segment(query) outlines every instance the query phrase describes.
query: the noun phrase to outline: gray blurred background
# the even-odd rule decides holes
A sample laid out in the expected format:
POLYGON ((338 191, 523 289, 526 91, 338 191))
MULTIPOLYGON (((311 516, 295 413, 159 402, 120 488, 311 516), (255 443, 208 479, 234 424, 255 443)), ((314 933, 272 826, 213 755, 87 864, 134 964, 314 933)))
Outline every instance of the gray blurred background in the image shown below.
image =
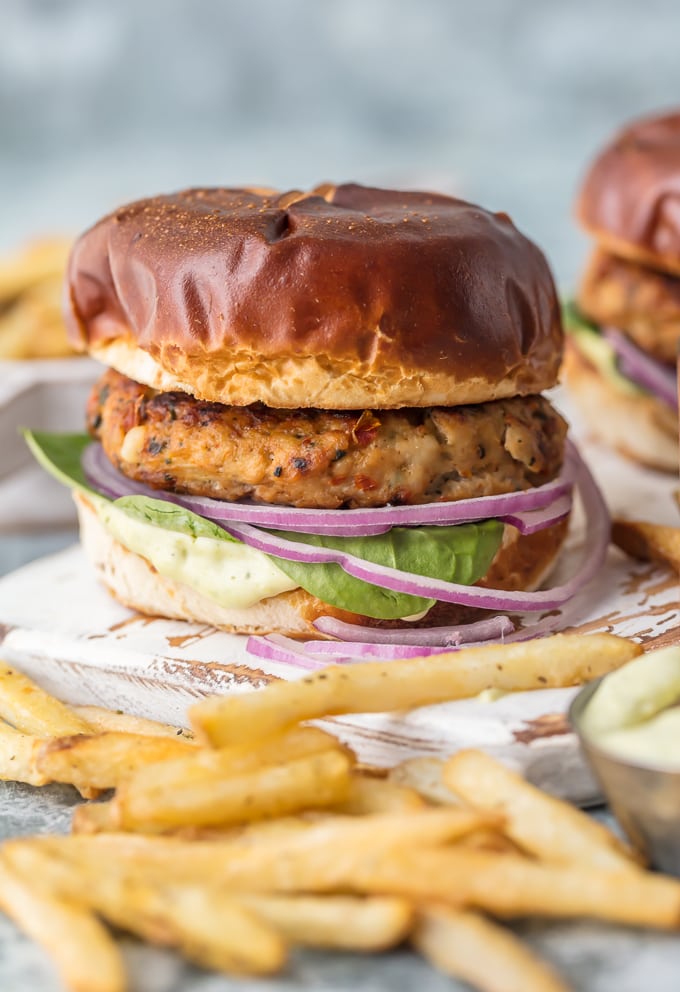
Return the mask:
POLYGON ((680 3, 676 0, 571 0, 254 0, 0 0, 0 249, 43 230, 76 231, 125 199, 190 185, 260 183, 292 188, 324 180, 353 180, 454 191, 490 207, 505 210, 546 249, 562 283, 573 281, 586 245, 569 215, 575 186, 588 158, 617 125, 634 115, 680 103, 680 3))

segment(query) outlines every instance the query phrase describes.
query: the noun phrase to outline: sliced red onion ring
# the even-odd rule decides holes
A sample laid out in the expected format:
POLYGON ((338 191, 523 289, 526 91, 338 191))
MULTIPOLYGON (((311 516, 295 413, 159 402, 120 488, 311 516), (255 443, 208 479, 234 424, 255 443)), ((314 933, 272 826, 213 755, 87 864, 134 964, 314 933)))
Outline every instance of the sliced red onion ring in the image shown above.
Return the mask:
POLYGON ((308 669, 316 669, 325 667, 330 664, 343 664, 374 660, 392 661, 443 654, 456 649, 425 647, 419 648, 414 646, 347 643, 328 641, 313 641, 301 642, 276 634, 272 634, 265 636, 252 636, 248 639, 246 647, 249 654, 268 660, 289 664, 308 669))
POLYGON ((84 451, 82 463, 84 473, 92 486, 111 499, 133 494, 164 500, 191 510, 220 525, 225 522, 251 524, 267 528, 331 536, 369 536, 384 533, 394 526, 452 525, 495 517, 516 527, 521 533, 530 534, 557 522, 569 513, 575 466, 573 459, 568 453, 560 477, 542 486, 502 495, 480 497, 456 501, 352 510, 320 510, 225 501, 202 497, 194 497, 155 489, 130 480, 116 469, 108 459, 101 445, 94 443, 84 451))
POLYGON ((319 617, 312 625, 321 633, 337 638, 342 641, 372 643, 384 646, 389 644, 410 645, 421 648, 427 646, 448 647, 503 638, 515 631, 515 626, 509 617, 502 615, 464 625, 405 629, 386 629, 350 624, 331 617, 319 617))
POLYGON ((569 516, 572 508, 572 495, 570 493, 559 497, 554 503, 545 508, 521 513, 511 513, 500 515, 497 519, 516 528, 523 535, 529 535, 554 525, 569 516))
POLYGON ((591 474, 574 447, 569 443, 572 456, 576 461, 576 483, 582 498, 587 519, 585 543, 586 552, 580 567, 568 582, 550 589, 533 592, 515 592, 468 586, 404 572, 391 567, 374 564, 339 550, 313 547, 260 531, 246 524, 222 524, 227 532, 249 546, 275 557, 312 564, 333 562, 340 565, 349 575, 375 585, 401 593, 490 610, 532 612, 556 609, 569 600, 575 592, 595 575, 604 560, 609 540, 610 520, 605 502, 591 474))
POLYGON ((396 644, 392 643, 382 644, 370 642, 349 642, 325 640, 306 641, 311 653, 328 657, 329 663, 339 658, 390 660, 394 660, 428 656, 450 652, 460 647, 460 643, 446 646, 435 646, 396 644))
MULTIPOLYGON (((304 642, 299 642, 274 633, 266 636, 250 636, 246 644, 246 649, 249 654, 267 660, 286 664, 305 669, 313 670, 325 667, 329 664, 328 658, 315 656, 305 651, 304 642)), ((342 664, 346 659, 335 659, 334 663, 342 664)))
POLYGON ((650 392, 673 409, 678 409, 678 385, 676 372, 664 364, 652 358, 636 345, 625 333, 614 327, 604 327, 601 332, 614 349, 618 357, 620 371, 627 377, 650 392))

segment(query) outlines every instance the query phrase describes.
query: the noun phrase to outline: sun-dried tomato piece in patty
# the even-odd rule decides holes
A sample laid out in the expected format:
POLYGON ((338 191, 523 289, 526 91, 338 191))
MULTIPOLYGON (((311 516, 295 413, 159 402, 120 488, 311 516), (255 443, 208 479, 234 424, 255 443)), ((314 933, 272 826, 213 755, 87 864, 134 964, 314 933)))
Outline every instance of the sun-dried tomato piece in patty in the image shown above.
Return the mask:
POLYGON ((379 411, 277 410, 260 405, 235 407, 201 401, 181 392, 158 393, 110 369, 94 388, 88 406, 88 427, 100 439, 111 462, 130 478, 156 488, 229 500, 248 497, 261 502, 321 508, 366 507, 454 500, 519 490, 542 484, 557 475, 562 463, 566 423, 542 396, 519 397, 470 406, 379 411))

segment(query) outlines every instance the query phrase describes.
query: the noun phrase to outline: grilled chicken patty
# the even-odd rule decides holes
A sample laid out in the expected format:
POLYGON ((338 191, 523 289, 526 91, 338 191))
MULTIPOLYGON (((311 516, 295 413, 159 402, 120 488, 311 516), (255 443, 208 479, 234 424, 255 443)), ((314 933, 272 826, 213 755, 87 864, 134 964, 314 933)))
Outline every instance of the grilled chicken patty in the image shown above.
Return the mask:
POLYGON ((658 360, 674 367, 680 339, 680 277, 653 270, 646 266, 616 257, 601 250, 595 250, 579 290, 579 306, 587 317, 599 324, 613 326, 627 333, 639 347, 658 360))
POLYGON ((100 439, 111 462, 129 478, 159 489, 229 500, 248 498, 267 503, 331 509, 447 501, 520 490, 545 483, 557 475, 561 467, 567 424, 543 396, 520 397, 467 406, 379 411, 277 410, 260 405, 236 407, 201 401, 181 392, 157 392, 110 369, 93 389, 88 406, 88 427, 93 436, 100 439))

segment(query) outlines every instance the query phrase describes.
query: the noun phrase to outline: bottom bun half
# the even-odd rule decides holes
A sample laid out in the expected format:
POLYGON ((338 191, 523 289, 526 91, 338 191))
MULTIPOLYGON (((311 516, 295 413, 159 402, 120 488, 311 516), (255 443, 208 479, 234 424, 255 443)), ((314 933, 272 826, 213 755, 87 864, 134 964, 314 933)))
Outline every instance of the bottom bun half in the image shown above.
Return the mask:
MULTIPOLYGON (((76 492, 74 496, 79 516, 81 542, 99 577, 110 592, 122 605, 147 615, 203 623, 232 633, 255 634, 278 633, 297 638, 321 637, 312 624, 319 616, 331 616, 349 623, 388 628, 431 626, 461 624, 483 617, 487 612, 446 603, 438 603, 419 621, 408 623, 399 620, 381 621, 331 607, 302 589, 278 594, 247 608, 227 608, 184 584, 163 576, 142 556, 128 550, 112 537, 85 496, 76 492)), ((481 585, 507 589, 535 589, 543 582, 555 564, 568 530, 568 519, 530 536, 521 536, 514 528, 506 527, 503 543, 481 585)))
POLYGON ((593 435, 628 458, 650 468, 662 471, 677 473, 680 459, 678 445, 678 419, 676 413, 654 396, 642 393, 627 393, 620 390, 584 357, 575 345, 567 342, 563 370, 569 392, 593 435))

